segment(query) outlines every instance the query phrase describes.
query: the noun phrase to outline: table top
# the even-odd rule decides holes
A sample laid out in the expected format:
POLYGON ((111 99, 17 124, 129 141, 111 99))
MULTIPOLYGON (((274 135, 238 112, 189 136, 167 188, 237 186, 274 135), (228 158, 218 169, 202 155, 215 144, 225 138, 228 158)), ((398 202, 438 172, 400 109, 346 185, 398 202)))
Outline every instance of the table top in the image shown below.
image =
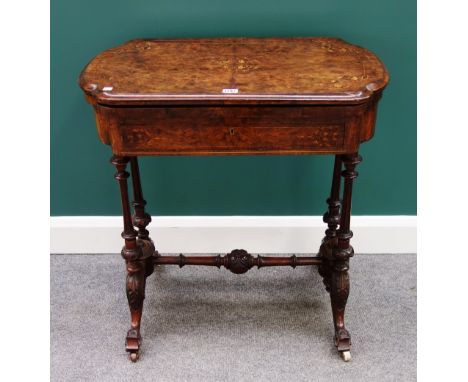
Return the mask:
POLYGON ((389 79, 385 66, 374 54, 365 49, 336 38, 321 38, 224 38, 202 39, 145 39, 133 40, 101 53, 90 62, 80 75, 79 84, 88 96, 91 102, 103 105, 139 105, 220 103, 225 104, 275 104, 279 103, 324 104, 357 104, 366 102, 385 87, 389 79))

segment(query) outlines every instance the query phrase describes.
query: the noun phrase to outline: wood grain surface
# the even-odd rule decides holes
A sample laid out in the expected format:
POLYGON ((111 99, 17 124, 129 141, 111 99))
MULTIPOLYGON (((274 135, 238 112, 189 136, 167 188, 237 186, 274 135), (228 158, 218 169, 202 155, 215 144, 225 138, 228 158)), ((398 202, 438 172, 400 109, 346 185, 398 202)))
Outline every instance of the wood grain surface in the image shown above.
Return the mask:
POLYGON ((232 38, 165 40, 134 40, 103 52, 93 59, 82 72, 79 83, 92 102, 104 105, 147 105, 185 103, 284 103, 298 102, 302 103, 351 104, 366 102, 374 93, 382 90, 388 82, 388 74, 382 62, 370 51, 336 38, 322 38, 232 38))

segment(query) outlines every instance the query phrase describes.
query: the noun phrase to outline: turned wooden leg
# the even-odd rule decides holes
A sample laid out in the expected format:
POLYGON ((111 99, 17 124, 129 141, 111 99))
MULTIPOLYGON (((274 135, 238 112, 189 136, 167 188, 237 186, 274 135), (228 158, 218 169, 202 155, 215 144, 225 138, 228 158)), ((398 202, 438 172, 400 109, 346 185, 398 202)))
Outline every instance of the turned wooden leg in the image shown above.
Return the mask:
POLYGON ((126 284, 127 295, 131 316, 131 327, 127 334, 126 341, 126 351, 129 352, 130 358, 134 363, 139 358, 139 354, 141 342, 140 327, 144 297, 145 293, 146 267, 147 260, 143 255, 144 244, 137 241, 137 233, 133 226, 132 221, 128 193, 127 181, 129 173, 125 171, 129 158, 114 155, 110 161, 116 166, 117 170, 115 177, 119 181, 123 214, 124 229, 122 236, 126 242, 121 253, 126 262, 127 273, 126 284))
MULTIPOLYGON (((151 221, 151 216, 145 211, 146 201, 143 197, 139 168, 137 157, 130 157, 131 175, 133 190, 133 194, 134 198, 133 202, 134 212, 132 219, 133 225, 138 228, 138 240, 147 241, 146 245, 151 246, 153 255, 158 255, 153 242, 149 236, 149 232, 146 228, 151 221)), ((152 257, 148 257, 146 263, 146 277, 152 274, 154 267, 152 257)))
POLYGON ((337 240, 336 245, 333 249, 332 271, 330 289, 331 301, 335 331, 335 344, 338 350, 346 361, 350 359, 350 350, 351 342, 350 335, 345 326, 344 314, 350 288, 350 284, 348 272, 349 268, 349 259, 354 253, 350 241, 352 234, 350 227, 351 205, 353 181, 358 175, 355 169, 362 159, 357 153, 343 155, 342 159, 345 169, 342 173, 344 180, 344 187, 340 223, 337 233, 337 240))
POLYGON ((337 231, 340 221, 340 210, 341 204, 339 196, 340 196, 342 161, 340 154, 335 156, 333 175, 330 197, 327 199, 328 209, 323 216, 323 220, 328 226, 319 251, 319 254, 322 258, 322 263, 318 269, 319 273, 322 277, 327 291, 330 292, 330 287, 332 271, 332 249, 337 243, 337 231))

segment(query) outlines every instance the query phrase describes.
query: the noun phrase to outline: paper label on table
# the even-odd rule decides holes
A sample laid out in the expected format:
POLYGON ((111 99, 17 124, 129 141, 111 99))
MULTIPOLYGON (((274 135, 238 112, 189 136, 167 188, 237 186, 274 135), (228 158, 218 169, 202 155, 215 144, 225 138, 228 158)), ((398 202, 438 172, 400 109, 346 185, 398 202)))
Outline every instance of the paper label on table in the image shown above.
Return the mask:
POLYGON ((222 90, 222 93, 227 94, 233 94, 238 93, 238 89, 236 88, 227 88, 222 90))

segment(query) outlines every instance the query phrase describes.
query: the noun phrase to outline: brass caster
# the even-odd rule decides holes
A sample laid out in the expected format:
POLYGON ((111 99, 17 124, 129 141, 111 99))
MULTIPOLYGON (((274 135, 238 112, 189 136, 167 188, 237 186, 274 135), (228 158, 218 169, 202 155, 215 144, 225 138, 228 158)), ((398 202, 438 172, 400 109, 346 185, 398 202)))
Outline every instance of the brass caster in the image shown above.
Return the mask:
POLYGON ((129 353, 129 358, 133 363, 137 362, 137 361, 139 358, 139 352, 133 352, 129 353))
POLYGON ((349 362, 351 359, 351 355, 350 351, 343 351, 341 352, 340 353, 340 354, 342 358, 345 362, 349 362))

